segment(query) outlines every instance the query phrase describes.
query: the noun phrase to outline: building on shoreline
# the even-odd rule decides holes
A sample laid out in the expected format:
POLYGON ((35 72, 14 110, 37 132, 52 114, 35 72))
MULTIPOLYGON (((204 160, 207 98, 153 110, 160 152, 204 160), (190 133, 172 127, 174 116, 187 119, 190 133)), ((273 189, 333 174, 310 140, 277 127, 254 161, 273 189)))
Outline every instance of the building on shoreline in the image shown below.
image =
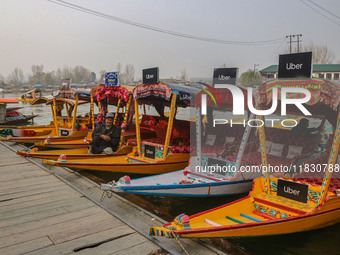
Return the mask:
MULTIPOLYGON (((321 78, 329 80, 333 80, 338 81, 340 80, 340 64, 314 64, 313 67, 312 73, 312 77, 321 78)), ((271 65, 259 71, 264 81, 265 81, 278 78, 278 65, 271 65)))

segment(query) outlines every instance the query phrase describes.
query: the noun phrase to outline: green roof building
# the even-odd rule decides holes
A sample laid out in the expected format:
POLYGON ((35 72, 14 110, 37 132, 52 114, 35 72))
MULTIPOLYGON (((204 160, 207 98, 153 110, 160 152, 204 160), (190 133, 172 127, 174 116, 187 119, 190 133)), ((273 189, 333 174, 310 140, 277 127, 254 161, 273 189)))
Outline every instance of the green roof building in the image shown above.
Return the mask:
MULTIPOLYGON (((329 80, 339 80, 340 72, 340 64, 314 64, 313 67, 313 71, 312 76, 314 77, 321 78, 329 80)), ((261 73, 262 77, 264 80, 275 79, 277 78, 278 70, 278 65, 271 65, 259 71, 261 73)))

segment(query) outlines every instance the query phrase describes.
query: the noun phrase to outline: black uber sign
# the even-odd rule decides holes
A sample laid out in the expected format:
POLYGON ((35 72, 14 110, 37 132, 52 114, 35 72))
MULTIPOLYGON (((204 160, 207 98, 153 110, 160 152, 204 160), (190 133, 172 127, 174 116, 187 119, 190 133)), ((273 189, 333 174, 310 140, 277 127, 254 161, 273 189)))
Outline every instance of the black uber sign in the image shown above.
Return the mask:
POLYGON ((145 145, 145 157, 153 159, 155 159, 155 146, 147 145, 145 145))
POLYGON ((158 77, 159 70, 158 67, 154 67, 156 68, 143 69, 143 84, 157 84, 159 82, 158 77))
POLYGON ((215 84, 227 84, 236 85, 237 76, 238 70, 238 68, 215 68, 214 70, 213 79, 213 83, 215 87, 215 84))
POLYGON ((60 130, 60 135, 62 136, 66 136, 70 135, 70 131, 68 130, 60 130))
POLYGON ((304 184, 297 183, 280 179, 278 179, 277 191, 277 195, 283 197, 297 201, 305 203, 307 203, 308 189, 308 185, 304 184))
POLYGON ((68 89, 70 88, 71 80, 72 79, 62 79, 60 83, 60 89, 68 89))
POLYGON ((278 77, 279 79, 284 78, 311 78, 312 70, 312 52, 305 52, 303 53, 288 54, 280 55, 279 58, 279 62, 278 77))

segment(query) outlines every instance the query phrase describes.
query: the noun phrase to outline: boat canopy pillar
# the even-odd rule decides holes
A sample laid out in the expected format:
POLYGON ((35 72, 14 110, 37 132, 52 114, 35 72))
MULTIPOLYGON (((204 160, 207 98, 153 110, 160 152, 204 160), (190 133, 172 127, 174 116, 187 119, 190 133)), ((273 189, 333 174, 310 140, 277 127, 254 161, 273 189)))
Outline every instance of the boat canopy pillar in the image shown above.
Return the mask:
POLYGON ((77 93, 76 98, 75 104, 74 106, 73 115, 72 126, 71 133, 73 133, 75 129, 76 121, 77 108, 78 104, 78 100, 79 98, 77 93))
POLYGON ((135 121, 136 131, 137 147, 138 155, 141 156, 141 141, 140 132, 139 117, 138 100, 139 99, 135 99, 135 121))
POLYGON ((163 159, 165 159, 167 155, 170 142, 172 132, 173 128, 173 124, 175 113, 175 109, 177 96, 177 92, 173 92, 171 101, 170 112, 168 122, 168 124, 166 136, 164 147, 163 159))
POLYGON ((121 99, 119 99, 117 105, 117 107, 114 119, 113 124, 114 126, 116 123, 119 112, 121 101, 121 99))
POLYGON ((333 140, 329 158, 328 161, 327 172, 326 170, 324 178, 323 180, 321 193, 320 197, 318 201, 318 206, 323 203, 327 195, 327 194, 331 179, 335 164, 336 164, 338 152, 339 152, 340 134, 340 106, 338 106, 338 110, 337 123, 333 140))
POLYGON ((124 136, 127 122, 130 108, 131 103, 132 99, 132 95, 130 95, 126 106, 125 108, 125 112, 124 116, 123 125, 126 126, 122 129, 120 138, 119 147, 121 147, 123 143, 124 136))
POLYGON ((202 131, 201 112, 201 108, 199 107, 197 108, 196 109, 196 139, 197 157, 197 162, 199 167, 203 166, 202 165, 202 156, 201 152, 202 138, 202 131))
POLYGON ((53 100, 53 106, 51 103, 51 108, 53 116, 54 116, 54 120, 55 132, 57 136, 59 136, 58 127, 57 115, 56 108, 56 101, 54 97, 53 100))
MULTIPOLYGON (((264 177, 265 185, 265 189, 267 194, 270 194, 270 182, 268 170, 267 152, 266 151, 265 136, 264 125, 263 125, 258 128, 259 132, 259 138, 261 154, 262 167, 266 167, 266 171, 263 172, 265 179, 264 177)), ((262 115, 258 115, 259 119, 264 123, 264 119, 262 115)))

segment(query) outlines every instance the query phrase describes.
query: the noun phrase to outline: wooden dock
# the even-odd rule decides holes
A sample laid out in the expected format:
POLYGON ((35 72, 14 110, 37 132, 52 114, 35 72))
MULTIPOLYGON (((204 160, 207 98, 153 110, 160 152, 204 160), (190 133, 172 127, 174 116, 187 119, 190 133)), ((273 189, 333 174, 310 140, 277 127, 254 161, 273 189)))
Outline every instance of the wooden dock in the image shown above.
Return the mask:
MULTIPOLYGON (((116 254, 186 254, 175 239, 148 237, 149 227, 164 224, 163 220, 116 195, 101 201, 102 192, 97 184, 72 171, 58 167, 47 169, 38 162, 21 157, 9 148, 7 144, 14 148, 19 145, 0 143, 0 254, 116 254)), ((225 254, 205 244, 186 239, 180 241, 188 254, 225 254)))

